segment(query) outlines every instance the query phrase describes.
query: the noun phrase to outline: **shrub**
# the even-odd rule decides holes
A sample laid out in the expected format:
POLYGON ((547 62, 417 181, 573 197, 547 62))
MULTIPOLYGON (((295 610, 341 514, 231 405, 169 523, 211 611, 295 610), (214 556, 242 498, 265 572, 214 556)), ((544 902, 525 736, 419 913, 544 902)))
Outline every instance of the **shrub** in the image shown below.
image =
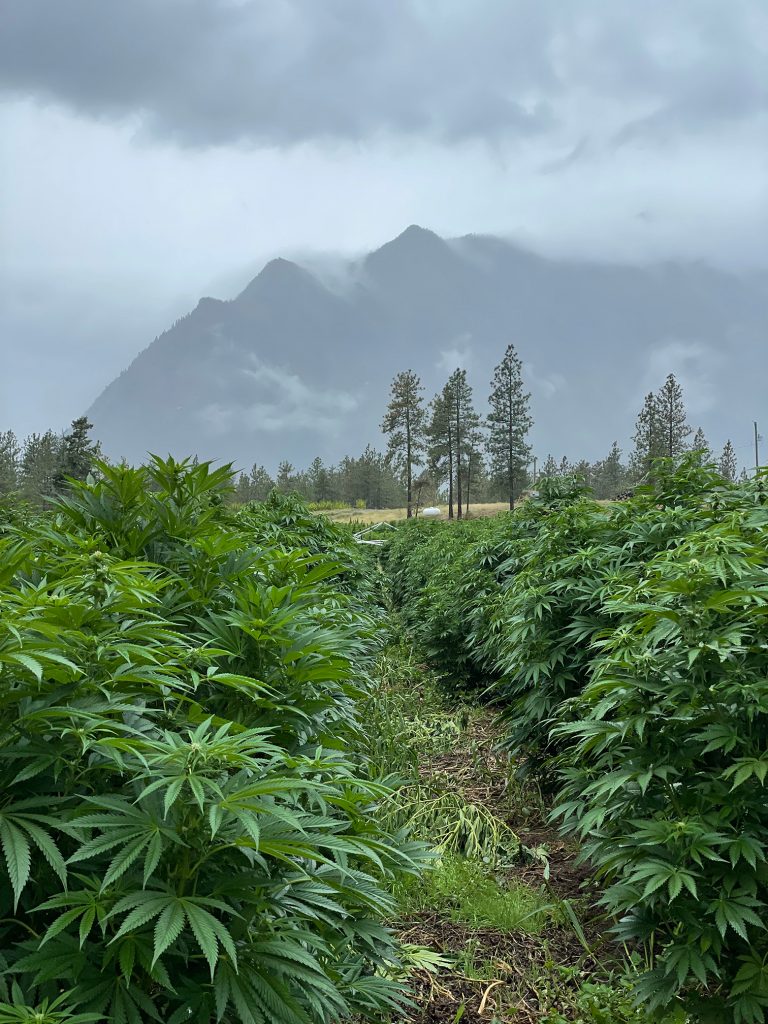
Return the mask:
POLYGON ((680 999, 703 1021, 760 1024, 768 1011, 768 822, 764 788, 768 770, 768 474, 741 485, 723 485, 717 474, 692 454, 677 467, 663 460, 655 469, 653 486, 639 489, 632 501, 610 506, 592 504, 577 488, 561 487, 476 533, 446 525, 447 533, 402 533, 393 544, 388 563, 396 599, 412 607, 412 629, 438 664, 449 661, 452 645, 467 645, 457 663, 494 681, 494 692, 504 704, 508 748, 550 788, 562 787, 557 812, 565 832, 579 836, 585 856, 606 884, 604 906, 619 919, 618 936, 642 951, 647 967, 638 993, 654 1008, 680 999), (425 598, 434 580, 470 581, 452 619, 425 598), (418 598, 419 579, 427 581, 423 602, 418 598))
POLYGON ((575 745, 558 814, 584 840, 584 854, 610 884, 603 901, 621 919, 618 932, 625 941, 640 942, 655 953, 655 966, 642 981, 641 992, 654 1004, 662 1004, 677 994, 705 988, 709 1014, 720 1020, 763 1022, 768 1001, 768 941, 764 927, 768 908, 768 820, 764 785, 768 771, 768 505, 761 485, 704 494, 685 538, 652 557, 641 577, 606 602, 617 626, 598 640, 592 676, 583 693, 571 702, 575 722, 559 727, 559 735, 575 745))
POLYGON ((397 1005, 402 990, 386 977, 397 950, 382 921, 394 908, 382 881, 416 869, 422 848, 381 831, 370 810, 388 791, 356 773, 357 702, 377 645, 375 620, 336 584, 355 559, 339 533, 313 533, 297 508, 294 529, 305 532, 315 550, 296 549, 287 535, 270 529, 268 513, 232 515, 222 502, 229 471, 156 460, 144 471, 102 466, 100 482, 77 485, 50 515, 11 528, 0 540, 0 708, 0 840, 3 855, 0 873, 0 1001, 40 1014, 22 1020, 140 1022, 224 1021, 244 1024, 333 1022, 355 1013, 381 1013, 397 1005))

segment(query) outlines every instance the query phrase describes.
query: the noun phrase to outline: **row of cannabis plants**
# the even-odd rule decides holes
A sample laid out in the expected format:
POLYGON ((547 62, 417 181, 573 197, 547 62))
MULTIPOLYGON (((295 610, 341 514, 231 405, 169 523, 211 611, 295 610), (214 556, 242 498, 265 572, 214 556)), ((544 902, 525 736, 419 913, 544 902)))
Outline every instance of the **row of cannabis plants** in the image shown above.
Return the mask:
POLYGON ((768 476, 725 487, 717 474, 691 459, 679 467, 659 465, 655 484, 624 503, 594 503, 573 481, 545 483, 540 499, 496 518, 455 524, 426 522, 404 525, 386 550, 386 566, 393 595, 420 649, 449 686, 477 687, 501 709, 508 748, 522 772, 531 772, 552 794, 555 818, 565 833, 576 836, 604 888, 603 902, 619 940, 645 962, 636 992, 651 1009, 682 1002, 695 1020, 759 1024, 768 1010, 768 791, 768 476))
POLYGON ((371 564, 353 537, 284 497, 234 511, 222 500, 229 485, 228 470, 155 459, 147 469, 100 466, 100 479, 77 485, 47 513, 0 513, 0 1021, 126 1024, 224 1021, 228 1024, 328 1024, 354 1015, 377 1020, 400 1001, 396 945, 382 922, 392 913, 391 880, 415 871, 425 855, 419 845, 381 830, 374 811, 388 791, 369 777, 362 758, 358 706, 379 641, 371 564))

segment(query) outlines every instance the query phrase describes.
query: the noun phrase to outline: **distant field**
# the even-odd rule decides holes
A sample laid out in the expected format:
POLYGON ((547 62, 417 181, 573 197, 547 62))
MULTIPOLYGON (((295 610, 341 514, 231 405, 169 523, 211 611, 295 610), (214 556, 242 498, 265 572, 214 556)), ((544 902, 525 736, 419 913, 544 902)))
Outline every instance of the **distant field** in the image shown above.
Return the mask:
MULTIPOLYGON (((319 511, 317 514, 326 516, 334 522, 356 523, 367 524, 382 522, 392 522, 405 519, 407 509, 403 508, 373 509, 339 509, 319 511)), ((495 503, 479 503, 470 505, 470 516, 475 517, 495 515, 508 509, 508 504, 501 502, 495 503)), ((439 505, 443 518, 447 518, 448 509, 447 505, 439 505)))

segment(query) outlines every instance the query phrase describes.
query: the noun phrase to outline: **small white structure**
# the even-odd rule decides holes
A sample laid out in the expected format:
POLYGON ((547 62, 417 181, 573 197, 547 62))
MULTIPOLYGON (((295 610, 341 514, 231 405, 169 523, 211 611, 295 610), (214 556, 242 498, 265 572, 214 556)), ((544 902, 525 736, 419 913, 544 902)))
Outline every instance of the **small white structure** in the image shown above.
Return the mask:
POLYGON ((423 509, 421 513, 422 518, 429 519, 436 519, 440 518, 442 514, 440 509, 438 507, 430 506, 423 509))

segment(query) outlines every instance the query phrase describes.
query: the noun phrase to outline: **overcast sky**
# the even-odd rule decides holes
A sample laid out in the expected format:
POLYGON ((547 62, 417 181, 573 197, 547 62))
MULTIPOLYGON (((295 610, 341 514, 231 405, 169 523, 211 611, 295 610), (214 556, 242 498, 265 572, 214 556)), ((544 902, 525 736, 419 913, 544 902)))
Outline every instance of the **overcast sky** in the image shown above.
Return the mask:
POLYGON ((697 259, 733 266, 768 266, 768 6, 761 0, 132 0, 3 0, 0 10, 0 227, 2 231, 0 426, 23 432, 61 426, 83 411, 106 383, 203 293, 230 298, 271 255, 310 251, 355 252, 373 248, 415 221, 448 236, 483 231, 510 236, 540 251, 612 260, 697 259))

